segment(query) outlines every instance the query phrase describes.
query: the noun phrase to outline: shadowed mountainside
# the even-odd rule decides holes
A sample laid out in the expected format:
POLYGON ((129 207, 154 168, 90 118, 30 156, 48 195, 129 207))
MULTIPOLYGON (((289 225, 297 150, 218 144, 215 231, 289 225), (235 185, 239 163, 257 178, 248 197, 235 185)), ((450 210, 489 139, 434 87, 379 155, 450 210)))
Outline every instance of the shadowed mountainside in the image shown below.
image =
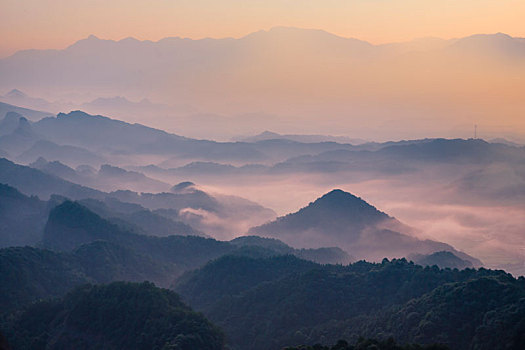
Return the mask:
POLYGON ((169 290, 157 288, 152 284, 147 282, 139 284, 118 282, 107 285, 92 286, 88 285, 77 288, 58 300, 44 301, 32 305, 8 324, 4 326, 8 337, 15 348, 32 350, 73 348, 90 349, 164 349, 169 348, 190 350, 194 349, 219 350, 224 348, 224 336, 220 330, 182 302, 177 294, 169 290))
POLYGON ((450 251, 464 258, 472 260, 478 267, 482 264, 478 260, 456 250, 448 244, 427 240, 420 240, 410 235, 412 229, 403 224, 372 206, 360 198, 341 190, 333 190, 296 212, 276 219, 276 220, 257 227, 253 227, 250 232, 258 235, 277 238, 289 244, 300 247, 339 246, 358 258, 376 261, 386 257, 403 257, 413 253, 422 253, 426 254, 444 250, 450 251))
MULTIPOLYGON (((169 220, 182 222, 193 227, 197 230, 219 238, 229 239, 242 234, 255 223, 262 223, 275 217, 275 212, 251 201, 236 196, 212 195, 193 187, 182 192, 140 193, 127 190, 123 190, 107 193, 73 183, 56 176, 33 168, 16 164, 6 159, 0 158, 0 183, 4 183, 16 188, 21 192, 27 195, 36 195, 43 199, 49 199, 53 195, 58 195, 72 200, 93 199, 104 201, 118 201, 138 205, 136 212, 147 209, 156 213, 156 223, 161 224, 159 216, 164 216, 164 221, 169 220)), ((61 174, 66 171, 66 176, 74 175, 66 168, 54 163, 54 174, 61 174)), ((136 217, 133 221, 140 219, 136 217)), ((152 219, 151 215, 147 216, 152 219)))
POLYGON ((523 278, 516 279, 502 271, 467 269, 463 270, 422 267, 402 259, 373 264, 361 261, 347 266, 307 264, 292 257, 278 257, 263 259, 244 257, 223 257, 181 277, 175 288, 195 309, 201 311, 214 322, 224 329, 233 349, 259 349, 280 348, 289 344, 315 344, 321 342, 335 342, 342 337, 354 342, 361 336, 399 339, 401 343, 414 342, 423 344, 442 343, 459 350, 468 348, 485 349, 519 349, 525 342, 521 334, 525 324, 516 313, 523 309, 523 299, 525 295, 525 282, 523 278), (501 328, 500 322, 511 325, 511 319, 520 320, 504 333, 504 341, 498 343, 493 333, 501 328), (502 309, 515 310, 506 314, 497 312, 502 309), (484 337, 491 338, 490 342, 485 341, 484 337))

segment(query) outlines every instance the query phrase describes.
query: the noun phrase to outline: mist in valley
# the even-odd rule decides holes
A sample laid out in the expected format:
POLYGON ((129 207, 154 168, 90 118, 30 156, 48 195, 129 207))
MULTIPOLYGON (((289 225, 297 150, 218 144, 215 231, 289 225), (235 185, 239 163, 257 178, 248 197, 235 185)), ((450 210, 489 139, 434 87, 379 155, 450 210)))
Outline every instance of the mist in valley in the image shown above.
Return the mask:
MULTIPOLYGON (((520 238, 523 229, 524 199, 523 146, 478 139, 429 139, 395 142, 350 144, 316 139, 312 142, 302 142, 277 134, 267 138, 225 143, 187 138, 137 124, 128 124, 114 119, 75 112, 32 122, 13 111, 3 121, 6 127, 0 143, 4 142, 12 160, 73 183, 106 193, 101 195, 140 205, 171 220, 180 221, 213 238, 227 240, 251 233, 250 229, 295 211, 334 189, 340 189, 357 196, 398 220, 405 226, 392 228, 415 239, 442 242, 478 259, 487 267, 500 268, 522 275, 525 259, 520 238), (103 128, 109 139, 99 132, 103 128)), ((307 237, 285 238, 267 231, 261 235, 277 238, 296 248, 345 247, 345 242, 332 238, 320 228, 310 231, 307 237)), ((367 244, 368 238, 361 242, 364 246, 346 246, 349 254, 360 259, 379 261, 384 257, 401 257, 416 253, 429 253, 432 249, 368 251, 365 247, 377 245, 377 237, 367 244)), ((29 195, 43 195, 29 191, 29 195)))
POLYGON ((117 41, 93 34, 57 49, 21 50, 0 59, 0 329, 0 350, 73 348, 98 349, 325 349, 521 349, 525 344, 525 118, 525 38, 502 33, 459 35, 450 39, 428 38, 373 43, 323 30, 284 26, 273 27, 233 37, 193 39, 167 35, 162 39, 127 38, 117 41))

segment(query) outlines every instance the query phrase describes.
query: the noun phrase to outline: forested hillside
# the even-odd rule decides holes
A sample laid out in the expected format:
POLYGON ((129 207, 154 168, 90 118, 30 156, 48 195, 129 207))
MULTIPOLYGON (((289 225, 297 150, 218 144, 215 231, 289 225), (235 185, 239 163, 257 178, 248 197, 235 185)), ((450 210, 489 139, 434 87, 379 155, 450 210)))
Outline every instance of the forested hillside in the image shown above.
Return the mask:
POLYGON ((85 285, 74 290, 62 298, 35 303, 2 325, 14 349, 27 350, 62 349, 116 349, 143 349, 218 350, 224 348, 224 336, 221 331, 210 323, 201 315, 182 303, 178 295, 166 289, 160 289, 149 283, 138 284, 117 282, 107 285, 85 285))
POLYGON ((391 337, 403 343, 442 343, 453 349, 519 349, 525 345, 523 316, 517 316, 525 301, 525 278, 516 279, 503 271, 466 269, 462 270, 420 266, 402 259, 386 260, 379 264, 359 262, 346 266, 305 264, 293 257, 283 258, 257 259, 239 257, 219 259, 196 271, 182 276, 176 288, 193 307, 201 311, 224 330, 234 349, 275 349, 292 344, 334 343, 342 337, 354 342, 361 336, 383 339, 391 337), (490 332, 505 333, 505 342, 497 344, 490 332), (512 326, 501 332, 502 324, 512 326))

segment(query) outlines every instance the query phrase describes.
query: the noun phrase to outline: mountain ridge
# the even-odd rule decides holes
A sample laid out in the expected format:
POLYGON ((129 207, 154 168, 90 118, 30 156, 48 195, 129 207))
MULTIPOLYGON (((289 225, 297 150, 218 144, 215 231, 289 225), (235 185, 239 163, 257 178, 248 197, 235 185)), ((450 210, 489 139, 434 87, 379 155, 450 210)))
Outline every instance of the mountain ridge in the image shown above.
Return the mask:
MULTIPOLYGON (((141 113, 131 116, 119 115, 129 120, 154 120, 156 124, 168 128, 170 118, 176 119, 185 129, 184 134, 206 138, 210 135, 224 140, 238 134, 267 129, 290 132, 298 118, 310 122, 303 125, 303 133, 352 133, 361 129, 359 137, 372 138, 380 132, 383 139, 395 131, 397 137, 415 137, 395 119, 412 123, 429 135, 435 136, 451 130, 449 125, 460 127, 453 136, 463 136, 472 121, 460 112, 467 107, 481 113, 479 120, 494 138, 501 131, 506 138, 516 133, 491 122, 488 118, 506 105, 520 107, 522 102, 514 92, 522 87, 522 79, 517 79, 517 86, 510 91, 501 82, 523 74, 524 40, 495 34, 436 43, 431 39, 394 45, 374 45, 351 38, 342 38, 328 33, 297 28, 276 28, 238 39, 167 39, 156 42, 132 40, 114 41, 91 38, 65 49, 46 54, 37 50, 0 59, 1 89, 10 90, 15 87, 23 91, 42 91, 41 81, 48 82, 45 95, 58 101, 69 91, 76 91, 78 95, 95 97, 124 96, 130 100, 150 99, 160 104, 198 106, 198 113, 190 109, 174 110, 167 114, 141 113), (449 109, 452 99, 460 93, 467 95, 453 111, 449 109), (471 44, 478 41, 512 41, 512 50, 505 44, 471 44), (470 102, 492 96, 488 109, 470 102), (510 93, 496 98, 492 93, 497 86, 510 93), (235 132, 224 124, 233 119, 237 123, 235 132), (482 89, 475 83, 484 81, 491 89, 482 89), (416 97, 423 102, 421 106, 410 104, 416 97), (389 108, 392 118, 386 118, 384 108, 389 108), (436 102, 445 106, 428 110, 436 102), (457 52, 449 49, 453 46, 462 48, 457 52), (419 117, 423 112, 428 116, 423 121, 419 117), (454 124, 439 123, 440 118, 454 124), (345 115, 352 123, 343 123, 345 115), (358 118, 366 114, 371 118, 358 118)), ((511 110, 508 117, 519 121, 516 108, 511 110)), ((92 109, 98 113, 108 114, 109 108, 102 110, 92 109)))
POLYGON ((305 248, 315 248, 319 244, 323 246, 338 246, 357 258, 378 261, 385 257, 396 258, 407 256, 414 253, 427 254, 439 251, 449 251, 463 259, 471 261, 473 265, 480 266, 481 262, 477 259, 456 250, 448 244, 430 240, 421 240, 416 237, 413 230, 396 219, 379 210, 362 199, 352 194, 339 189, 335 189, 325 194, 313 202, 295 212, 280 217, 275 220, 250 229, 249 233, 272 238, 277 238, 290 245, 305 248))
POLYGON ((267 30, 263 30, 254 31, 238 37, 225 37, 213 38, 209 37, 194 39, 194 38, 175 36, 169 36, 156 40, 142 40, 132 37, 128 37, 121 39, 108 39, 100 38, 92 33, 84 38, 79 39, 73 43, 62 49, 32 49, 20 50, 9 56, 0 59, 5 59, 22 53, 47 52, 51 53, 76 48, 76 44, 93 43, 132 44, 164 44, 168 42, 179 41, 190 41, 194 42, 213 41, 227 41, 249 39, 256 35, 281 33, 299 31, 324 35, 343 40, 354 40, 365 44, 371 46, 379 47, 396 44, 406 44, 419 41, 430 40, 440 40, 455 43, 463 39, 476 39, 480 37, 489 38, 499 38, 525 40, 523 37, 515 36, 500 32, 490 33, 474 33, 463 37, 446 39, 438 37, 418 37, 404 41, 396 41, 376 44, 354 37, 341 36, 321 29, 308 28, 289 26, 274 26, 267 30))

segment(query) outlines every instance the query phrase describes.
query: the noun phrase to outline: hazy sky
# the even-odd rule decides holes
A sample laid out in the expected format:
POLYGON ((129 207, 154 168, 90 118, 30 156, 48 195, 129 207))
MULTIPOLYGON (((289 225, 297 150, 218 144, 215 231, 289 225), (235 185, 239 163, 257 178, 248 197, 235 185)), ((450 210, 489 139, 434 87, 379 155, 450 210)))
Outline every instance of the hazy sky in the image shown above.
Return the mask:
POLYGON ((170 36, 178 36, 194 38, 211 37, 239 37, 254 31, 280 25, 322 29, 346 37, 355 37, 375 43, 410 40, 417 37, 432 36, 447 38, 466 36, 470 34, 504 32, 513 36, 525 36, 525 1, 521 0, 146 0, 0 0, 0 58, 9 55, 20 49, 39 48, 62 48, 90 34, 109 39, 120 39, 131 36, 140 39, 156 40, 170 36))

